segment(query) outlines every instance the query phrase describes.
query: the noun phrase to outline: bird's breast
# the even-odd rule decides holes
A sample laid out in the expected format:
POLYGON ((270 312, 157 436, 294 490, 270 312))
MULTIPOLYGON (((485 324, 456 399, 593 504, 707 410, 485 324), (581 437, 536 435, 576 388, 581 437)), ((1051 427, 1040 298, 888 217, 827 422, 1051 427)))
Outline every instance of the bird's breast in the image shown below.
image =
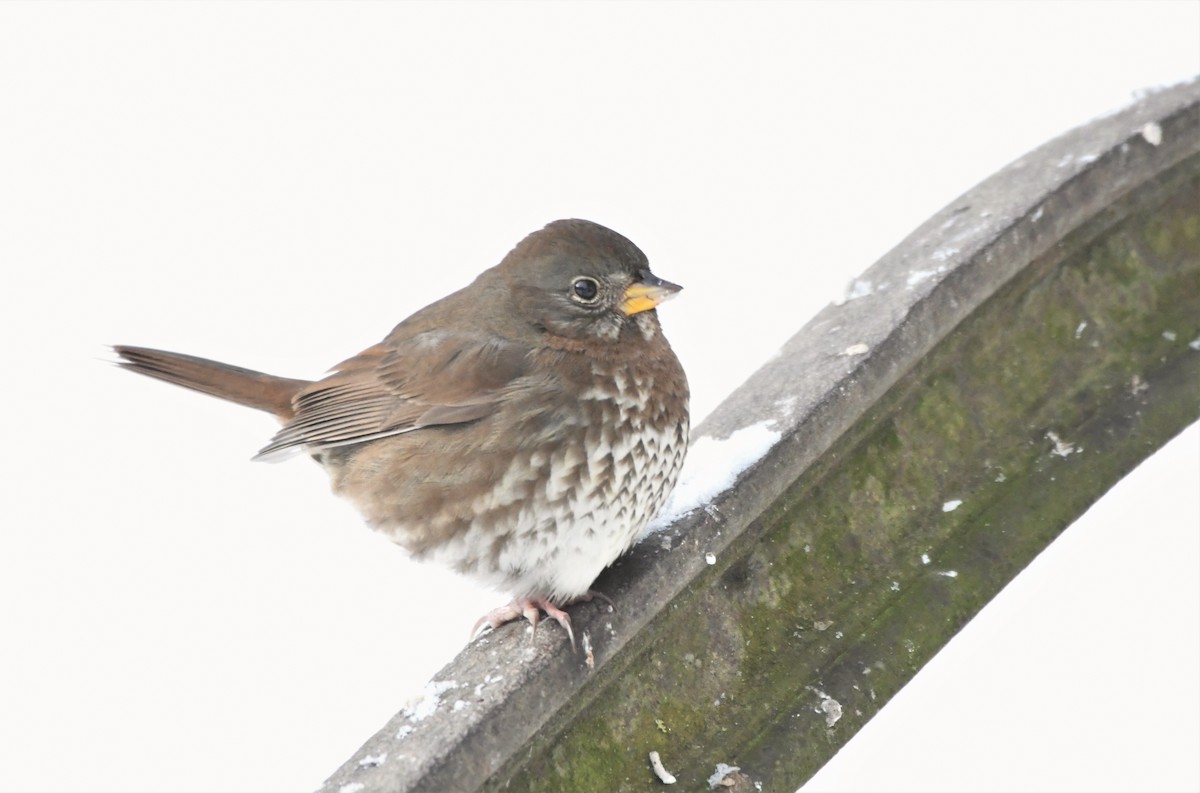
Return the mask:
POLYGON ((459 482, 460 507, 450 523, 429 534, 430 514, 408 516, 384 530, 416 553, 518 595, 573 597, 586 591, 598 573, 631 545, 642 528, 662 506, 676 481, 685 456, 688 427, 685 392, 661 387, 652 373, 624 369, 593 377, 567 397, 542 393, 514 402, 477 428, 492 440, 482 457, 494 457, 501 465, 475 466, 483 477, 491 470, 492 480, 459 482))

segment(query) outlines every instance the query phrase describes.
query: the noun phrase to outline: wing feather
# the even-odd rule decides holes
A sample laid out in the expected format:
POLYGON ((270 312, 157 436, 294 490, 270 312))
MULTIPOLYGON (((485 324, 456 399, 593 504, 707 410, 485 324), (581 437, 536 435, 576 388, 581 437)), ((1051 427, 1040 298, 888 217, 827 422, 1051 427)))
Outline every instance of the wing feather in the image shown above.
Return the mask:
POLYGON ((430 427, 458 424, 478 420, 493 412, 512 382, 527 373, 528 349, 505 340, 434 329, 405 338, 390 338, 337 365, 329 376, 302 389, 294 399, 295 414, 254 459, 277 459, 304 450, 317 450, 367 441, 430 427))

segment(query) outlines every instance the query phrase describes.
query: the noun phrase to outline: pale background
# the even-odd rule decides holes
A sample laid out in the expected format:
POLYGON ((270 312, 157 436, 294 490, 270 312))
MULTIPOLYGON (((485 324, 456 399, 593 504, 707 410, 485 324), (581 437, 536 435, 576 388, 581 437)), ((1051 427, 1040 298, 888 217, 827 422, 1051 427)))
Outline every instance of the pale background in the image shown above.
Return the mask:
MULTIPOLYGON (((476 616, 501 600, 444 572, 411 565, 329 493, 322 471, 303 460, 275 466, 247 462, 274 429, 269 417, 128 375, 105 364, 105 343, 156 345, 304 378, 379 340, 398 320, 494 263, 524 234, 557 217, 590 217, 630 236, 684 293, 660 312, 693 383, 695 416, 702 416, 847 283, 928 216, 997 169, 1060 132, 1124 105, 1141 88, 1177 82, 1200 73, 1200 2, 1142 3, 562 4, 0 4, 0 325, 8 354, 3 401, 8 452, 0 459, 0 790, 243 791, 314 789, 461 647, 476 616)), ((809 790, 1197 790, 1200 786, 1200 433, 1195 426, 1123 483, 1038 560, 808 785, 809 790)))

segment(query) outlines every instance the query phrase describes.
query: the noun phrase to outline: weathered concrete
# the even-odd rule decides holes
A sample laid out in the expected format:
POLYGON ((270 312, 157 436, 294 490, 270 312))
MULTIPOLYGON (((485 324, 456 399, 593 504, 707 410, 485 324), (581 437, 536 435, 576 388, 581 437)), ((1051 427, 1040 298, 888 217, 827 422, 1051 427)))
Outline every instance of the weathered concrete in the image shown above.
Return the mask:
POLYGON ((739 766, 732 789, 796 789, 1032 558, 1125 473, 1200 415, 1200 348, 1200 280, 1200 81, 1146 97, 1130 109, 1073 131, 1015 162, 938 213, 861 277, 865 295, 823 311, 699 427, 694 444, 715 444, 766 427, 781 439, 729 489, 644 542, 596 583, 619 605, 616 614, 593 604, 572 609, 577 634, 588 633, 594 667, 568 649, 561 631, 542 631, 532 645, 520 629, 501 630, 467 648, 430 683, 427 708, 400 712, 328 781, 323 790, 406 791, 497 789, 599 791, 658 788, 646 758, 655 749, 685 790, 705 789, 717 763, 739 766))

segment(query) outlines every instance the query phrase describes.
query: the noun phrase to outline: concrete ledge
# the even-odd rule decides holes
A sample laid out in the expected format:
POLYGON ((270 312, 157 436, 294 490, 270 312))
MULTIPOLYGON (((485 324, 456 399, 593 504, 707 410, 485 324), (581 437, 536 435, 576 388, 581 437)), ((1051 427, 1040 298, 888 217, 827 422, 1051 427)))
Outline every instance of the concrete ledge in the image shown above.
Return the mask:
POLYGON ((592 603, 571 609, 578 635, 586 634, 589 653, 572 654, 561 631, 543 630, 532 644, 523 629, 508 627, 469 646, 428 684, 425 698, 399 713, 328 781, 322 791, 536 790, 609 791, 657 787, 646 756, 656 750, 686 790, 706 789, 719 764, 741 767, 724 775, 732 790, 795 789, 815 771, 1032 558, 1125 473, 1200 415, 1200 80, 1148 96, 1131 108, 1066 134, 1013 163, 938 213, 863 275, 843 305, 826 307, 696 429, 687 475, 699 482, 705 458, 719 460, 750 442, 765 451, 732 485, 651 535, 596 582, 617 604, 616 614, 592 603))

